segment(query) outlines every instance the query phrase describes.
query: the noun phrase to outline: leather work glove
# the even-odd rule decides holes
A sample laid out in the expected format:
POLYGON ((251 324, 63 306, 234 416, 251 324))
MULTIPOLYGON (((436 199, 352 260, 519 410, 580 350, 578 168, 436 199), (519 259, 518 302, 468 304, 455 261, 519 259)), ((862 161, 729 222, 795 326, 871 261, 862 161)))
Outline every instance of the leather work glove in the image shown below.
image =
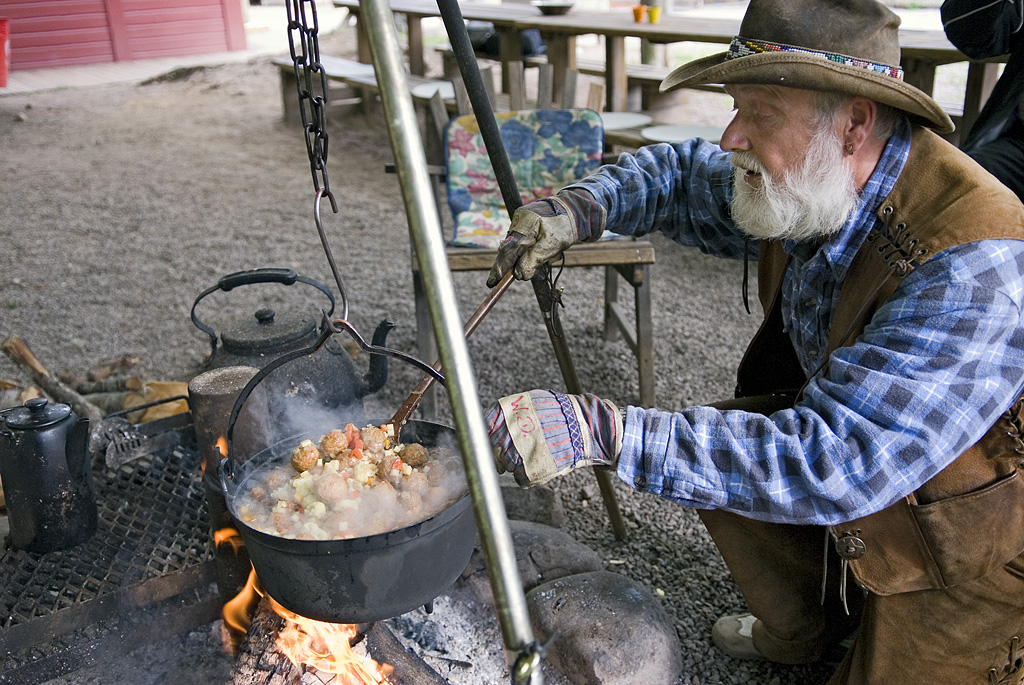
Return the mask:
POLYGON ((597 240, 603 234, 607 211, 588 192, 580 189, 570 188, 561 191, 557 195, 525 204, 514 212, 510 226, 487 279, 487 287, 494 287, 508 271, 514 267, 516 277, 522 280, 530 280, 541 265, 550 261, 577 242, 589 242, 597 240))
POLYGON ((614 404, 591 395, 567 395, 547 390, 533 390, 502 398, 487 411, 486 418, 490 440, 495 449, 495 457, 498 473, 510 471, 519 485, 525 487, 542 484, 556 476, 584 466, 615 466, 621 449, 623 422, 621 413, 614 404))

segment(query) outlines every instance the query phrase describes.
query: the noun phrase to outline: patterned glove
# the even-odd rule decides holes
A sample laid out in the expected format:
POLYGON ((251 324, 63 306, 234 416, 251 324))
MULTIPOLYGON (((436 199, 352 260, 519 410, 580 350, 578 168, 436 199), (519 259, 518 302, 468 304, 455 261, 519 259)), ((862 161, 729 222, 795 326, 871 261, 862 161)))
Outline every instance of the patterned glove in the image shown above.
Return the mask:
POLYGON ((588 242, 596 240, 603 233, 606 216, 606 209, 597 202, 589 192, 569 187, 555 196, 526 204, 515 211, 506 237, 500 246, 498 253, 487 280, 488 287, 494 287, 508 271, 514 267, 516 277, 522 280, 530 280, 541 265, 550 261, 577 242, 588 242))
POLYGON ((534 390, 501 398, 486 414, 490 440, 494 448, 498 473, 512 472, 518 484, 525 487, 541 484, 562 473, 584 466, 614 466, 621 449, 622 415, 614 404, 591 395, 566 395, 547 390, 534 390))

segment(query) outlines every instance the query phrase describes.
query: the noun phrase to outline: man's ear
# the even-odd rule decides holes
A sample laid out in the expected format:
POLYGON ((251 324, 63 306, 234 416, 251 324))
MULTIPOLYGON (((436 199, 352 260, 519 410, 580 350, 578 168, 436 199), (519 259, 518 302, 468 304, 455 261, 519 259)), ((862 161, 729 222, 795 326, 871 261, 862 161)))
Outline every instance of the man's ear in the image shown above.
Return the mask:
POLYGON ((841 132, 844 147, 852 146, 852 150, 856 151, 861 148, 870 137, 878 116, 878 106, 875 101, 862 97, 855 97, 848 100, 847 107, 848 118, 844 123, 844 128, 841 132))

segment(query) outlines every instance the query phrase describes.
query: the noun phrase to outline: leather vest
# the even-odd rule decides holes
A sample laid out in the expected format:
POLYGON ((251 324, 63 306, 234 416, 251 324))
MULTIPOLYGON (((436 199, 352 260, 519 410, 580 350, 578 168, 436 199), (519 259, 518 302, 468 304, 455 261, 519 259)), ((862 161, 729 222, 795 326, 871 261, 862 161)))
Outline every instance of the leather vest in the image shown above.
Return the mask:
MULTIPOLYGON (((838 554, 849 562, 859 582, 873 593, 885 595, 918 590, 947 588, 980 577, 1024 552, 1024 478, 1019 469, 1024 452, 1020 398, 1006 397, 1007 412, 978 441, 922 487, 879 512, 831 528, 838 554)), ((1024 208, 1013 194, 955 148, 928 130, 915 126, 908 163, 894 187, 877 212, 883 228, 872 230, 853 262, 842 287, 830 330, 829 353, 856 340, 878 309, 920 263, 950 247, 979 240, 1005 238, 1024 239, 1024 208)), ((777 241, 763 241, 759 250, 759 296, 767 316, 746 351, 738 371, 737 397, 775 395, 779 406, 791 406, 806 380, 787 334, 782 329, 780 290, 788 259, 777 241)))

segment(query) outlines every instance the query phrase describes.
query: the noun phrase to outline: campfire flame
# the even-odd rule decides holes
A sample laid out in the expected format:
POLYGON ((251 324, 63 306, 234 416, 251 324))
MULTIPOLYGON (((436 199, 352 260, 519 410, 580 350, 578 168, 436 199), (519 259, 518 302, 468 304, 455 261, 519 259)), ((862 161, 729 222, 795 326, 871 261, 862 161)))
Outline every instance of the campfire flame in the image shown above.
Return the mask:
POLYGON ((263 594, 254 570, 251 570, 245 587, 233 598, 226 603, 222 609, 223 627, 223 637, 225 646, 230 646, 232 652, 237 652, 238 647, 250 627, 255 610, 263 594))
MULTIPOLYGON (((213 447, 217 455, 221 458, 227 457, 227 442, 225 437, 221 435, 215 443, 213 447)), ((205 458, 200 464, 200 475, 205 475, 207 464, 205 458)))
POLYGON ((321 672, 335 675, 337 685, 377 685, 388 682, 387 678, 394 669, 388 664, 379 664, 371 658, 355 653, 351 648, 352 638, 357 636, 357 626, 350 624, 338 624, 318 621, 295 614, 270 599, 273 609, 286 620, 286 625, 278 637, 277 648, 295 664, 309 666, 321 672))
POLYGON ((214 538, 215 546, 218 547, 225 543, 231 546, 232 550, 236 555, 245 548, 244 541, 236 529, 232 527, 227 527, 219 530, 214 533, 214 538))
MULTIPOLYGON (((283 607, 268 596, 269 606, 285 620, 285 626, 278 635, 276 649, 298 667, 308 667, 336 677, 329 680, 332 685, 382 685, 388 683, 388 677, 394 670, 389 664, 379 664, 369 657, 358 654, 352 650, 352 643, 357 634, 357 626, 352 624, 340 624, 318 621, 297 615, 283 607)), ((230 643, 233 652, 237 652, 239 645, 252 624, 252 618, 263 595, 255 570, 251 570, 245 587, 233 598, 226 603, 222 612, 226 645, 230 643)), ((216 534, 225 533, 224 541, 231 541, 230 533, 238 534, 231 529, 224 529, 216 534)))

